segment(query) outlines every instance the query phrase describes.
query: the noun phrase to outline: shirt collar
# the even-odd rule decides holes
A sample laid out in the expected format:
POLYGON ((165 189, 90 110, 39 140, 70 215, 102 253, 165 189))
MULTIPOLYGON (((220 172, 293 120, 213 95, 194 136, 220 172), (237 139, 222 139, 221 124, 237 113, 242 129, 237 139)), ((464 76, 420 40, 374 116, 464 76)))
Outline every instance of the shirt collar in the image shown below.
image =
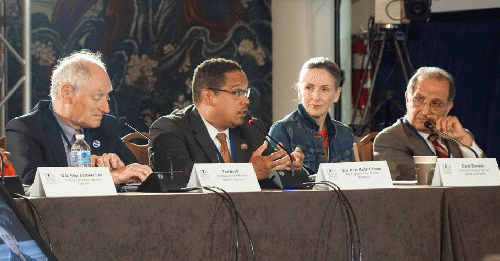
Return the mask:
POLYGON ((76 134, 76 129, 71 126, 61 119, 59 115, 53 111, 53 113, 56 119, 67 138, 70 139, 76 134))
POLYGON ((427 138, 431 135, 429 133, 421 132, 422 131, 417 131, 419 135, 421 135, 425 141, 426 139, 427 141, 427 138))
MULTIPOLYGON (((314 132, 315 133, 319 131, 319 126, 314 118, 311 116, 309 114, 302 103, 298 103, 298 111, 302 118, 304 119, 306 126, 313 130, 314 132)), ((325 119, 325 125, 328 135, 329 139, 333 140, 335 138, 336 134, 336 129, 328 112, 325 119)))
MULTIPOLYGON (((419 131, 414 128, 408 120, 407 117, 407 115, 405 115, 403 119, 403 122, 409 126, 416 132, 426 141, 428 141, 428 138, 431 134, 419 131)), ((442 137, 438 136, 438 140, 442 139, 440 138, 442 137)))
POLYGON ((208 132, 211 139, 215 141, 216 140, 216 135, 219 133, 224 133, 226 136, 226 140, 229 136, 229 129, 227 129, 221 132, 219 131, 212 125, 206 121, 206 120, 200 113, 200 116, 202 119, 208 132))

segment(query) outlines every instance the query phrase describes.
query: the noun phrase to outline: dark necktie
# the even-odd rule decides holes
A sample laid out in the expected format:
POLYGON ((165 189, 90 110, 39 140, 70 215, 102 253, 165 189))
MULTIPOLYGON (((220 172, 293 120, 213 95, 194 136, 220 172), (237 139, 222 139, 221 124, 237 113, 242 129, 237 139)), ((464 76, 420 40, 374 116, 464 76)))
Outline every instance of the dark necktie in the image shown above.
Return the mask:
POLYGON ((436 154, 438 157, 439 158, 448 158, 448 153, 446 149, 438 143, 438 134, 432 134, 428 136, 428 141, 429 139, 432 143, 435 149, 436 154))
POLYGON ((221 145, 220 153, 225 163, 231 163, 233 162, 226 142, 226 135, 223 133, 218 133, 216 136, 221 145))

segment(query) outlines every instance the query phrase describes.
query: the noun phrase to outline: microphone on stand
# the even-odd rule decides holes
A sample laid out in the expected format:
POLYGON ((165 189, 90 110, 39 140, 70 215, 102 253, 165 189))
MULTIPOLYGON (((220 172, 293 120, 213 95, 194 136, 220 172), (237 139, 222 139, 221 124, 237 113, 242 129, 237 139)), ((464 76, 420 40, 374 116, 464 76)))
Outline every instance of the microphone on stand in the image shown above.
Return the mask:
POLYGON ((434 131, 450 139, 467 148, 473 152, 477 159, 478 158, 479 158, 477 153, 470 147, 466 145, 449 135, 441 131, 434 126, 428 121, 425 121, 424 124, 425 127, 434 131))
MULTIPOLYGON (((125 117, 121 117, 119 120, 119 121, 121 124, 126 126, 133 130, 136 134, 137 133, 152 143, 153 141, 152 139, 138 131, 138 130, 130 125, 125 117)), ((169 160, 170 162, 170 173, 172 180, 174 174, 172 161, 170 157, 166 151, 165 154, 169 160)), ((151 158, 153 158, 153 162, 154 160, 154 153, 152 153, 151 158)))
POLYGON ((249 115, 245 116, 245 118, 247 123, 254 126, 255 127, 262 133, 267 137, 271 139, 274 142, 287 153, 290 159, 291 163, 291 173, 293 177, 295 175, 293 163, 294 162, 290 152, 282 145, 258 126, 255 124, 253 118, 249 115))
POLYGON ((137 133, 146 139, 152 142, 152 140, 147 136, 140 132, 136 129, 130 125, 129 124, 128 120, 124 117, 119 118, 119 120, 121 124, 126 126, 133 130, 136 134, 137 133))
MULTIPOLYGON (((245 122, 255 127, 267 137, 274 142, 285 151, 288 155, 291 161, 291 171, 282 170, 276 171, 272 178, 273 182, 279 187, 283 189, 296 189, 300 187, 305 183, 310 182, 309 175, 307 171, 303 169, 299 169, 295 170, 293 163, 294 162, 290 152, 282 145, 272 137, 267 134, 261 127, 256 124, 250 115, 246 115, 245 118, 245 122)), ((307 168, 303 163, 303 167, 307 169, 307 168)))
MULTIPOLYGON (((172 161, 167 151, 163 150, 170 163, 170 173, 166 172, 154 172, 150 174, 144 182, 138 187, 137 192, 184 192, 184 189, 188 183, 190 177, 189 173, 184 173, 184 171, 173 171, 173 165, 172 161)), ((119 120, 121 124, 126 126, 138 133, 152 143, 153 143, 153 140, 147 136, 141 133, 136 129, 128 124, 128 121, 122 116, 119 120)), ((154 151, 151 155, 152 162, 155 162, 154 157, 154 151)))

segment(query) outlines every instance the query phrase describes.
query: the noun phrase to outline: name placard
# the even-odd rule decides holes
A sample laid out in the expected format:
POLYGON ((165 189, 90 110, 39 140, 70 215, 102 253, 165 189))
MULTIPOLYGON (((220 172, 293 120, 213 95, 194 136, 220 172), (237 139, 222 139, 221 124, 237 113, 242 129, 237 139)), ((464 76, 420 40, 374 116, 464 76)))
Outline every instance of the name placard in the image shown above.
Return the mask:
POLYGON ((382 188, 393 188, 390 172, 386 161, 369 161, 365 162, 355 162, 333 163, 324 163, 320 164, 318 173, 315 181, 327 181, 335 183, 339 188, 344 190, 355 189, 382 188))
POLYGON ((448 186, 452 187, 473 186, 496 186, 500 185, 500 173, 497 162, 495 158, 438 158, 435 172, 432 183, 432 186, 448 186))
POLYGON ((54 197, 77 196, 92 196, 113 195, 117 194, 109 169, 105 167, 38 167, 37 170, 34 182, 27 193, 29 196, 36 197, 54 197))
MULTIPOLYGON (((187 187, 214 186, 221 188, 228 192, 250 192, 261 191, 252 163, 199 163, 194 164, 190 179, 188 183, 187 187)), ((204 193, 210 192, 208 190, 202 189, 204 193)))

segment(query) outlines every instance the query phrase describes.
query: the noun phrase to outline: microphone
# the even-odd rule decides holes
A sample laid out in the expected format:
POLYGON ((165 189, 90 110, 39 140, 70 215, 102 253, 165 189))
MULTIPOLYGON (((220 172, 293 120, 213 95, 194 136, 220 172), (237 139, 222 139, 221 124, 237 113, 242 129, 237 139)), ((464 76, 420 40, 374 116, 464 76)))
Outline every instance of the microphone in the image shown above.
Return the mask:
POLYGON ((119 120, 120 124, 124 125, 128 127, 134 131, 136 133, 137 133, 146 139, 152 142, 152 140, 147 136, 140 132, 135 128, 130 125, 129 124, 128 120, 124 117, 123 117, 119 118, 119 120))
POLYGON ((467 148, 473 152, 477 159, 478 158, 479 158, 477 153, 470 147, 466 145, 449 135, 441 131, 434 126, 428 121, 425 121, 424 124, 425 127, 434 131, 450 139, 467 148))
POLYGON ((265 132, 265 131, 255 124, 253 119, 250 115, 246 115, 245 117, 245 121, 249 124, 254 126, 255 127, 262 133, 267 137, 271 139, 274 142, 287 153, 290 159, 291 163, 291 173, 293 177, 295 174, 294 172, 293 159, 290 152, 282 145, 272 137, 265 132))
MULTIPOLYGON (((119 120, 121 124, 126 126, 133 130, 134 132, 139 134, 140 135, 145 138, 152 143, 153 143, 153 140, 147 136, 138 131, 138 130, 130 125, 129 126, 128 120, 124 117, 119 118, 119 120)), ((172 161, 170 157, 166 151, 165 152, 165 153, 170 162, 170 172, 172 180, 174 178, 174 174, 172 161)), ((152 153, 150 157, 154 159, 154 153, 152 153)))
MULTIPOLYGON (((164 176, 168 176, 165 172, 154 172, 149 175, 141 184, 137 189, 137 192, 186 192, 185 188, 189 181, 190 175, 183 172, 185 171, 175 171, 174 173, 172 160, 167 151, 162 150, 165 154, 169 161, 170 165, 170 180, 164 176)), ((147 136, 141 133, 133 127, 129 125, 127 120, 122 116, 119 120, 120 123, 128 127, 145 138, 153 144, 153 140, 147 136)), ((154 151, 151 155, 152 160, 154 163, 154 151)))

